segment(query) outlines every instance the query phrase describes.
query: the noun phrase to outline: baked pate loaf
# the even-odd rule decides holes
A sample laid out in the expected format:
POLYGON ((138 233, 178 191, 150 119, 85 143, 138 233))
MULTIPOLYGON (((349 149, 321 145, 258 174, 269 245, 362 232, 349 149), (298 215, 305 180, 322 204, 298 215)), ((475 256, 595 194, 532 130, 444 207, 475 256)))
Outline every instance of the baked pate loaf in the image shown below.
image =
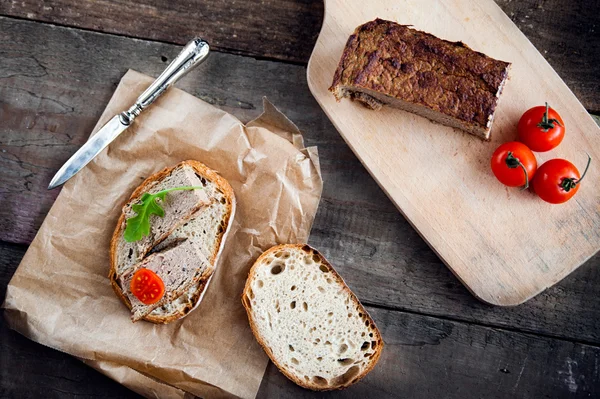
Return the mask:
POLYGON ((348 39, 330 88, 338 101, 344 96, 359 101, 369 108, 379 110, 384 104, 418 114, 436 122, 463 130, 488 141, 500 94, 507 79, 510 63, 497 60, 471 49, 462 42, 450 42, 397 23, 379 19, 360 25, 348 39))
POLYGON ((132 311, 132 320, 136 321, 141 319, 156 323, 166 323, 182 318, 198 305, 212 276, 235 212, 235 199, 233 191, 228 182, 214 171, 197 161, 185 161, 173 167, 165 169, 147 178, 133 193, 124 207, 111 241, 110 256, 111 267, 109 277, 115 292, 132 311), (200 190, 170 192, 162 203, 166 215, 162 218, 155 215, 150 216, 151 233, 144 240, 131 243, 125 241, 123 237, 127 218, 132 217, 131 206, 146 192, 152 193, 183 185, 204 187, 200 190), (165 296, 154 305, 144 305, 131 292, 129 288, 132 275, 142 267, 152 270, 161 277, 165 285, 165 296))
POLYGON ((363 378, 377 363, 383 347, 383 342, 380 333, 372 319, 339 275, 319 252, 307 245, 278 245, 268 250, 259 257, 251 269, 243 292, 242 301, 247 312, 251 328, 256 338, 270 358, 283 374, 302 387, 317 390, 328 390, 345 388, 363 378))

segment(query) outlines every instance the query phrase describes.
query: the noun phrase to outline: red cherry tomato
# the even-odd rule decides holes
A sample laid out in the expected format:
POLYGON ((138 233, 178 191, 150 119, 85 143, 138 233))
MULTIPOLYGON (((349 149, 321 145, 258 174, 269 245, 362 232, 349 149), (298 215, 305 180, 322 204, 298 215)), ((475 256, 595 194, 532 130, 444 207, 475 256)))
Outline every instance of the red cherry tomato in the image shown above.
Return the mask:
POLYGON ((518 142, 509 142, 503 144, 497 148, 492 157, 491 162, 491 167, 494 174, 501 183, 507 186, 513 187, 522 186, 527 189, 529 183, 536 173, 537 166, 537 162, 534 155, 526 145, 518 142))
POLYGON ((130 286, 131 291, 143 304, 150 305, 156 303, 164 296, 165 288, 162 279, 154 272, 148 269, 142 268, 135 273, 131 281, 130 286))
POLYGON ((558 146, 564 138, 565 131, 564 122, 558 113, 553 109, 548 107, 548 103, 544 106, 538 106, 530 109, 524 113, 518 123, 518 130, 519 140, 529 147, 532 151, 541 152, 548 151, 558 146))
POLYGON ((591 161, 591 159, 588 154, 588 162, 584 173, 581 177, 577 168, 569 161, 562 159, 553 159, 546 162, 540 166, 532 183, 533 189, 538 196, 545 201, 554 204, 564 203, 574 196, 579 189, 579 184, 587 172, 591 161))

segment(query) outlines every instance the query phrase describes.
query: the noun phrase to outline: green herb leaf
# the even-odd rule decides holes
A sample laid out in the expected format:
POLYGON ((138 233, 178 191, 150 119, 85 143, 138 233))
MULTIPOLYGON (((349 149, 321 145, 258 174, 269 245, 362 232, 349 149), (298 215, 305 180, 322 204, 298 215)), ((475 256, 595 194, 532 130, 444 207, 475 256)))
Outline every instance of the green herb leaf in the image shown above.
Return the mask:
POLYGON ((126 226, 124 234, 124 238, 126 242, 133 242, 141 240, 145 236, 149 235, 150 231, 150 223, 149 219, 151 215, 156 215, 160 217, 164 217, 164 210, 159 202, 157 202, 157 199, 164 200, 167 193, 174 191, 204 189, 200 186, 182 186, 163 190, 154 194, 144 193, 141 197, 139 202, 132 205, 132 210, 137 214, 126 221, 126 226))

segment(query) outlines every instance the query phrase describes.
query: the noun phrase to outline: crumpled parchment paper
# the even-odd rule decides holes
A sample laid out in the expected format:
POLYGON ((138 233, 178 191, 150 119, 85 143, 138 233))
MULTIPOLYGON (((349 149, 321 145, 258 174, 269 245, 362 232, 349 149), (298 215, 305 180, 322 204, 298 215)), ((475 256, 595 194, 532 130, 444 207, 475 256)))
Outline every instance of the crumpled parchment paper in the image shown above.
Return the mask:
MULTIPOLYGON (((249 269, 259 254, 275 244, 306 242, 320 199, 322 184, 316 148, 304 148, 302 137, 296 126, 265 99, 263 114, 245 126, 233 116, 173 87, 138 118, 134 124, 65 185, 9 284, 4 305, 6 319, 11 327, 33 340, 72 355, 146 397, 255 397, 269 359, 252 336, 240 298, 249 269), (127 309, 113 292, 107 277, 109 266, 109 242, 122 206, 134 189, 150 174, 186 159, 195 159, 218 171, 233 187, 237 201, 236 214, 215 274, 199 307, 185 318, 167 325, 156 325, 146 322, 132 323, 127 309)), ((123 78, 95 128, 94 133, 113 116, 129 107, 153 79, 130 70, 123 78)))

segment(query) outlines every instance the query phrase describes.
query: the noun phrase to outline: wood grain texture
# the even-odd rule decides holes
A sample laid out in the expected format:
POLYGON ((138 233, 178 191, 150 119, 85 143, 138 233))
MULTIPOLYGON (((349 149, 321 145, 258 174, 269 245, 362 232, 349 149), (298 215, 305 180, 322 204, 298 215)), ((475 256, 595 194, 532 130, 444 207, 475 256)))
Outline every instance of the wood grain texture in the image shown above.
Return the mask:
POLYGON ((516 139, 516 124, 524 110, 547 101, 560 111, 570 132, 556 151, 536 155, 539 163, 558 156, 575 161, 580 158, 584 162, 586 151, 595 159, 600 158, 600 130, 573 94, 526 38, 493 1, 409 1, 401 3, 391 0, 368 3, 358 0, 327 0, 324 25, 310 60, 307 73, 309 88, 340 133, 397 207, 454 273, 477 298, 494 305, 513 306, 522 303, 559 281, 600 250, 600 207, 598 194, 594 187, 600 184, 600 170, 589 169, 587 184, 572 201, 556 207, 545 203, 532 193, 509 189, 498 183, 489 168, 489 161, 495 148, 502 143, 516 139), (337 103, 328 89, 347 40, 356 27, 377 17, 413 24, 416 29, 427 31, 450 41, 463 41, 476 50, 498 59, 512 62, 510 77, 496 110, 491 142, 484 142, 454 129, 435 124, 420 116, 386 107, 376 113, 348 100, 337 103))
MULTIPOLYGON (((493 389, 499 386, 498 397, 540 397, 537 392, 545 392, 550 397, 598 397, 598 349, 585 345, 478 326, 467 326, 459 320, 563 337, 573 340, 600 343, 599 255, 557 285, 527 303, 514 309, 492 308, 476 301, 442 264, 381 191, 323 115, 305 86, 305 68, 213 53, 208 63, 178 86, 248 121, 260 112, 261 97, 264 93, 302 128, 310 145, 319 145, 325 182, 324 197, 310 242, 325 253, 363 302, 455 319, 446 321, 392 311, 371 310, 388 341, 387 347, 395 363, 386 360, 385 369, 364 380, 374 397, 385 397, 386 391, 374 387, 382 381, 399 393, 414 393, 414 397, 448 396, 471 396, 470 386, 487 398, 490 392, 482 392, 481 378, 493 389), (435 335, 436 328, 450 334, 437 345, 422 343, 435 335), (467 369, 464 374, 455 364, 467 369), (445 385, 435 383, 440 377, 445 385), (482 367, 478 375, 475 365, 482 367)), ((52 174, 86 139, 122 74, 130 67, 155 76, 178 51, 179 47, 8 20, 0 17, 0 201, 0 238, 26 243, 32 239, 57 194, 44 189, 52 174)), ((67 355, 39 345, 7 329, 0 320, 0 397, 137 397, 136 395, 67 355)), ((297 389, 270 364, 259 397, 323 396, 297 389)), ((0 298, 26 247, 0 243, 0 298)), ((332 393, 324 396, 367 393, 358 385, 358 390, 332 393)))
POLYGON ((344 278, 350 287, 364 303, 436 316, 566 338, 593 343, 600 343, 600 300, 597 294, 597 288, 600 283, 600 252, 565 279, 522 305, 510 308, 491 306, 476 300, 443 264, 435 254, 404 219, 398 213, 382 192, 364 184, 362 193, 358 188, 348 190, 349 180, 362 182, 361 174, 366 174, 365 170, 355 171, 349 168, 348 176, 344 176, 342 181, 334 185, 325 184, 324 196, 308 243, 319 249, 332 263, 344 278), (370 196, 371 200, 363 200, 362 196, 370 196))
POLYGON ((589 111, 600 113, 600 99, 597 93, 600 86, 600 51, 600 40, 598 15, 600 15, 600 2, 596 1, 577 0, 573 1, 568 0, 532 1, 497 0, 495 1, 535 46, 589 111))
POLYGON ((199 35, 210 43, 212 49, 239 54, 270 58, 294 62, 307 62, 317 37, 323 14, 323 2, 306 0, 247 0, 239 2, 225 1, 179 0, 175 1, 143 0, 134 2, 102 0, 80 2, 75 0, 27 0, 16 2, 0 2, 0 15, 12 16, 140 38, 184 45, 194 36, 199 35))
POLYGON ((5 325, 3 317, 0 317, 0 398, 46 398, 50 399, 79 398, 139 398, 140 396, 69 355, 41 345, 30 340, 10 329, 5 325))
MULTIPOLYGON (((216 53, 177 86, 244 119, 249 121, 261 112, 262 96, 266 95, 302 129, 308 145, 318 145, 324 179, 323 199, 313 228, 310 242, 327 256, 363 302, 431 315, 440 316, 590 342, 600 343, 600 298, 594 289, 600 284, 600 255, 594 258, 567 279, 525 304, 513 309, 494 308, 476 301, 453 276, 400 214, 362 166, 324 115, 308 90, 303 67, 262 61, 244 57, 216 53)), ((172 58, 179 50, 178 46, 147 42, 21 21, 0 18, 0 38, 11 37, 0 41, 0 70, 5 78, 0 79, 0 170, 0 239, 25 244, 30 242, 54 200, 56 193, 45 189, 54 172, 86 139, 122 75, 129 67, 157 76, 164 64, 160 57, 172 58), (54 108, 56 101, 62 101, 69 112, 54 108)))
MULTIPOLYGON (((134 398, 138 396, 128 389, 91 368, 69 355, 38 344, 9 329, 5 322, 4 317, 0 315, 0 398, 7 398, 98 398, 134 398)), ((8 283, 26 250, 26 246, 20 246, 0 242, 0 298, 4 299, 8 283)))
MULTIPOLYGON (((221 51, 302 63, 307 62, 314 46, 323 18, 323 0, 268 0, 231 1, 175 0, 170 1, 146 0, 131 2, 103 0, 80 1, 72 0, 26 0, 0 2, 0 14, 140 38, 183 44, 196 34, 204 35, 210 42, 212 47, 221 51), (123 16, 136 15, 123 24, 123 16)), ((495 0, 498 4, 541 52, 582 102, 588 110, 600 112, 600 100, 597 95, 600 79, 598 68, 600 64, 600 41, 597 34, 598 26, 597 16, 600 12, 600 2, 584 0, 495 0)))
POLYGON ((370 312, 381 330, 386 345, 378 364, 364 380, 345 390, 318 394, 297 387, 280 373, 273 364, 269 364, 257 397, 332 398, 457 398, 558 398, 569 397, 586 398, 600 396, 600 383, 598 359, 600 355, 600 348, 487 328, 392 311, 370 308, 370 312))
MULTIPOLYGON (((371 310, 379 325, 393 341, 386 346, 393 361, 386 360, 385 369, 369 377, 357 390, 315 395, 294 386, 270 365, 258 397, 349 396, 385 397, 388 390, 377 387, 380 382, 394 390, 394 396, 431 397, 493 396, 482 388, 481 379, 500 397, 540 397, 540 391, 551 397, 598 397, 598 352, 596 347, 455 322, 461 320, 600 344, 599 255, 557 285, 515 309, 492 308, 476 301, 443 265, 383 194, 322 114, 306 88, 303 68, 217 54, 211 55, 209 71, 198 71, 179 86, 247 121, 260 112, 261 96, 266 94, 305 131, 308 143, 319 145, 325 181, 324 199, 310 241, 327 255, 364 302, 454 319, 446 321, 392 311, 371 310)), ((30 243, 57 194, 44 189, 52 174, 86 139, 122 74, 130 67, 155 76, 178 51, 179 47, 92 34, 76 30, 20 23, 0 18, 0 205, 0 239, 30 243)), ((598 61, 600 40, 594 40, 599 2, 554 0, 498 0, 499 5, 533 42, 589 110, 600 110, 598 61)), ((316 39, 323 13, 321 0, 311 2, 293 1, 267 2, 266 12, 258 2, 209 2, 213 45, 223 51, 306 63, 316 39), (256 31, 253 21, 268 14, 271 23, 267 35, 256 31), (291 30, 296 30, 291 41, 278 39, 291 30), (245 24, 219 18, 223 12, 245 24), (235 25, 238 39, 228 29, 235 25)), ((128 390, 67 355, 39 345, 7 329, 0 316, 0 397, 138 397, 128 390)), ((183 44, 200 29, 189 28, 189 11, 181 0, 169 2, 139 2, 138 17, 126 24, 119 23, 118 7, 130 7, 123 2, 67 0, 0 2, 0 14, 183 44), (180 20, 173 26, 154 23, 165 8, 180 20)), ((0 295, 3 299, 6 286, 26 248, 0 242, 0 295)))
MULTIPOLYGON (((302 389, 287 379, 270 362, 257 398, 300 397, 349 397, 380 398, 393 397, 422 398, 440 397, 449 398, 480 397, 492 398, 521 397, 525 398, 560 397, 586 398, 600 395, 600 347, 502 330, 413 314, 368 307, 368 310, 380 329, 386 344, 380 361, 373 371, 360 383, 344 391, 327 393, 317 393, 302 389)), ((37 344, 8 329, 0 317, 0 397, 92 398, 133 398, 138 396, 68 355, 37 344)), ((12 244, 0 243, 0 293, 3 297, 9 280, 25 252, 26 247, 12 244)))

